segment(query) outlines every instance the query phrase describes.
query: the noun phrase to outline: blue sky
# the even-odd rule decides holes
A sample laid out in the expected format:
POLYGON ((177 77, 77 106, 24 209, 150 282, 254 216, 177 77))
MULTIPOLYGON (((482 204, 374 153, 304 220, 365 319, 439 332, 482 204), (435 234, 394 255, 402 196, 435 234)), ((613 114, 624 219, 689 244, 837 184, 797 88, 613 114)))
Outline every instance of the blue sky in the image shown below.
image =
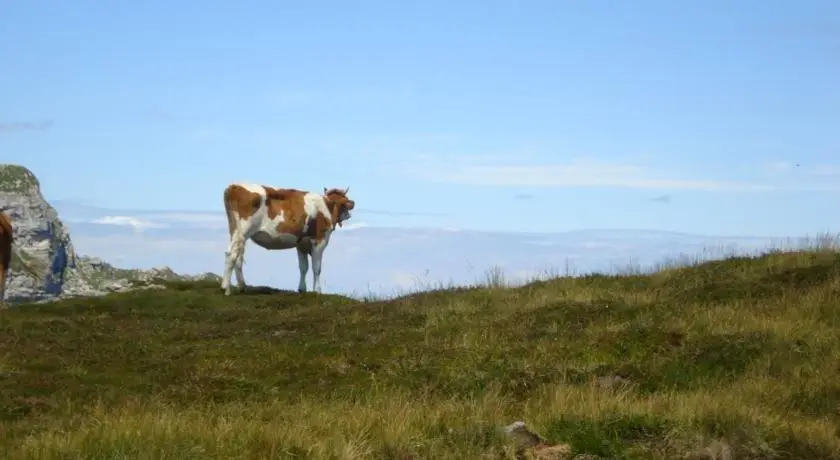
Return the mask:
POLYGON ((726 235, 786 236, 840 229, 840 23, 840 3, 827 1, 633 1, 310 2, 138 2, 60 1, 4 2, 0 8, 0 126, 0 162, 25 164, 40 178, 46 198, 115 209, 220 211, 223 187, 236 180, 312 189, 348 185, 360 209, 353 220, 370 226, 423 227, 546 232, 598 228, 644 228, 726 235))

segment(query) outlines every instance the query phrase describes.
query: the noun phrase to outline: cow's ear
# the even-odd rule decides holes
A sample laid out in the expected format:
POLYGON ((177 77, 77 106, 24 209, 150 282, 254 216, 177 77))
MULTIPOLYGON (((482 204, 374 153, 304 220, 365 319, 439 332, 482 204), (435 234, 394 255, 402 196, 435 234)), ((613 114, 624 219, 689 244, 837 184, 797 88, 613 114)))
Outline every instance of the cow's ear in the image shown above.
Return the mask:
POLYGON ((345 203, 346 208, 349 210, 350 210, 354 209, 355 203, 353 200, 347 200, 345 203))
POLYGON ((328 190, 327 187, 324 187, 323 190, 323 194, 326 195, 328 190))

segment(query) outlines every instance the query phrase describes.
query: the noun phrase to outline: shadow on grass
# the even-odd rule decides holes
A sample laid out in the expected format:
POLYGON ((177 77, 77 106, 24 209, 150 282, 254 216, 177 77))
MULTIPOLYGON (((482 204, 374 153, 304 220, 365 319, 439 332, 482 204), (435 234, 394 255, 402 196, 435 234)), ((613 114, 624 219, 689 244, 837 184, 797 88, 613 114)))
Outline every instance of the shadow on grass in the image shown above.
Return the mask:
POLYGON ((631 381, 639 392, 646 394, 671 390, 684 391, 728 384, 747 372, 752 364, 772 353, 779 345, 770 334, 761 332, 737 334, 733 333, 692 336, 676 331, 660 329, 656 327, 641 327, 635 326, 619 332, 601 334, 598 340, 599 351, 612 363, 599 366, 592 373, 599 377, 617 376, 631 381))
POLYGON ((667 422, 653 416, 641 415, 615 414, 608 414, 601 420, 596 420, 574 416, 561 416, 549 424, 544 435, 550 439, 561 439, 570 444, 575 454, 589 454, 611 459, 635 458, 626 455, 627 443, 648 443, 665 437, 673 426, 667 422))

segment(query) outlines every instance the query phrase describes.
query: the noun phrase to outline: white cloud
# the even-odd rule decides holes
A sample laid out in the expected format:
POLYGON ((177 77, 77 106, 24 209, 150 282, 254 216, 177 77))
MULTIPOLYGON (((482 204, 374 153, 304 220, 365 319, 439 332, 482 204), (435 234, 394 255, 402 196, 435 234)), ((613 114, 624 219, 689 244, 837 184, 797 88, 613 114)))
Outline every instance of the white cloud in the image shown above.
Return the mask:
MULTIPOLYGON (((71 210, 62 212, 62 220, 71 223, 84 223, 130 227, 140 232, 150 229, 159 229, 172 228, 185 229, 189 228, 198 229, 227 229, 228 224, 223 212, 175 212, 157 211, 153 212, 143 211, 138 212, 122 211, 120 215, 108 214, 93 218, 76 214, 71 210)), ((92 211, 98 208, 89 207, 92 211)))
POLYGON ((346 231, 349 230, 354 230, 362 228, 365 228, 370 226, 368 223, 364 222, 349 222, 342 225, 341 229, 346 231))
POLYGON ((431 163, 422 166, 413 164, 410 173, 428 181, 475 185, 550 187, 585 187, 606 186, 653 189, 720 191, 745 191, 774 189, 769 185, 763 185, 730 181, 689 179, 676 177, 636 165, 590 160, 577 160, 572 162, 551 164, 465 164, 457 161, 445 166, 431 163))
POLYGON ((193 227, 208 228, 227 228, 228 224, 225 214, 221 212, 214 213, 210 212, 158 212, 154 213, 144 214, 141 216, 147 219, 166 222, 170 226, 176 224, 185 224, 193 227))
POLYGON ((105 216, 103 217, 92 220, 91 223, 107 225, 111 225, 132 227, 135 232, 141 232, 151 228, 167 228, 167 225, 144 220, 129 216, 105 216))

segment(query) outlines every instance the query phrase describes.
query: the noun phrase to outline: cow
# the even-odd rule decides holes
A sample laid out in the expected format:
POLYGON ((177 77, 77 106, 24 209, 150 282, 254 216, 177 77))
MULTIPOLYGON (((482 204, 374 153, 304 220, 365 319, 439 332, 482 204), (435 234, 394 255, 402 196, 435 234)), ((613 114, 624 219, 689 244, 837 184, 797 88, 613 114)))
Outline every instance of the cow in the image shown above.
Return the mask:
POLYGON ((298 292, 306 292, 306 276, 309 269, 309 255, 312 259, 313 291, 321 293, 320 277, 322 265, 322 257, 337 223, 339 227, 350 218, 356 202, 348 198, 349 186, 343 190, 334 188, 330 189, 324 188, 323 194, 290 188, 278 188, 250 183, 231 183, 224 191, 224 204, 229 226, 229 244, 225 256, 225 267, 221 286, 226 296, 231 294, 231 273, 235 272, 239 292, 245 292, 245 283, 242 268, 246 243, 249 239, 262 248, 269 250, 283 250, 296 248, 300 274, 298 292))
POLYGON ((7 275, 10 269, 11 261, 13 237, 13 231, 10 219, 4 209, 0 211, 0 307, 5 306, 5 288, 7 275))

